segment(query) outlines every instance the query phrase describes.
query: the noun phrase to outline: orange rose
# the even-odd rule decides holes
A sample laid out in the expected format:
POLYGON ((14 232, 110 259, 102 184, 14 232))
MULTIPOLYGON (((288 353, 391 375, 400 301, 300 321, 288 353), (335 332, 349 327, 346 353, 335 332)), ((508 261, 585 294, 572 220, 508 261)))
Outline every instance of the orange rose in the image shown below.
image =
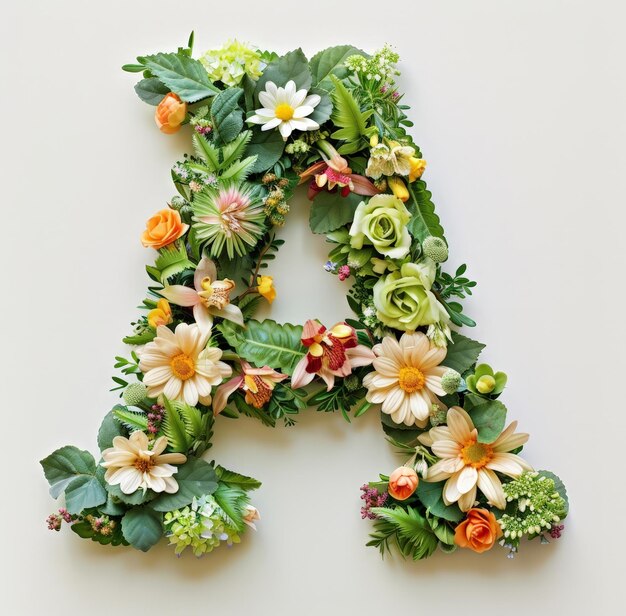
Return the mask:
POLYGON ((389 479, 388 492, 395 500, 405 500, 413 494, 417 488, 419 481, 418 476, 415 470, 406 466, 402 466, 394 470, 389 479))
POLYGON ((157 107, 155 113, 155 121, 158 127, 163 133, 170 134, 177 132, 180 128, 181 124, 185 118, 187 107, 186 103, 182 101, 178 95, 169 92, 162 100, 157 107))
POLYGON ((179 212, 172 209, 163 209, 148 220, 146 224, 146 230, 142 233, 141 241, 144 247, 151 247, 157 250, 172 243, 183 235, 189 227, 189 225, 183 224, 179 212))
POLYGON ((472 508, 467 513, 466 519, 457 526, 455 530, 455 543, 460 547, 465 548, 469 548, 477 553, 481 553, 492 548, 495 543, 502 535, 502 530, 493 513, 484 509, 476 508, 472 508))

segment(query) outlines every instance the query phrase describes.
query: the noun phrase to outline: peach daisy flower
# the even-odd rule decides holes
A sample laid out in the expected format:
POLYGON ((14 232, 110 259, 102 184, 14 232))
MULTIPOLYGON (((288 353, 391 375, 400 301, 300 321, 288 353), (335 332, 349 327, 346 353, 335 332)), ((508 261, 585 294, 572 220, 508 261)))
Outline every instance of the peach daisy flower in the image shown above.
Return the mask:
POLYGON ((363 384, 369 390, 365 398, 371 403, 382 403, 382 411, 391 416, 392 420, 398 424, 425 426, 428 420, 432 404, 439 403, 437 396, 446 395, 441 386, 441 378, 447 368, 439 365, 446 356, 446 349, 433 346, 426 335, 420 332, 402 334, 399 342, 392 336, 386 336, 381 343, 373 347, 376 358, 373 362, 374 371, 364 377, 363 384))
POLYGON ((461 407, 451 407, 447 414, 447 426, 436 427, 418 437, 421 443, 431 448, 433 453, 441 459, 429 468, 425 480, 431 482, 447 480, 443 490, 443 500, 447 506, 457 502, 462 511, 468 511, 476 500, 477 488, 486 496, 489 504, 502 509, 507 505, 501 482, 495 471, 513 478, 519 477, 524 471, 532 470, 531 466, 520 457, 510 452, 527 442, 529 435, 525 433, 515 433, 517 422, 513 422, 491 443, 478 443, 478 433, 469 414, 461 407))

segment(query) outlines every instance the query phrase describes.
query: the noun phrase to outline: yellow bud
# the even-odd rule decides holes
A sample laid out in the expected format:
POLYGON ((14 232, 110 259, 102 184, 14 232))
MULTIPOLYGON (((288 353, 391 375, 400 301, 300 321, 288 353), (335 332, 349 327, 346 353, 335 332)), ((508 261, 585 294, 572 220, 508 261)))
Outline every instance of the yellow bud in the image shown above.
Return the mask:
POLYGON ((488 394, 492 392, 496 386, 496 382, 493 376, 489 375, 484 375, 480 377, 476 383, 476 389, 482 394, 488 394))
POLYGON ((405 202, 409 199, 409 193, 405 184, 402 179, 395 176, 388 178, 388 183, 389 187, 394 195, 399 199, 405 202))
POLYGON ((421 177, 426 167, 426 160, 414 157, 410 157, 410 163, 409 182, 413 182, 421 177))
POLYGON ((370 147, 375 147, 379 142, 379 137, 377 132, 370 137, 370 147))

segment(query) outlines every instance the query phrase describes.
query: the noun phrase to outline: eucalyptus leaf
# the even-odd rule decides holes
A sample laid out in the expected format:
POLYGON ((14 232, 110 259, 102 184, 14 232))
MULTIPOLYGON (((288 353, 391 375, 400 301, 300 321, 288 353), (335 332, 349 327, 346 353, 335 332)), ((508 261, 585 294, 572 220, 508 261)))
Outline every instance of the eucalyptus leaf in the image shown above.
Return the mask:
POLYGON ((69 483, 65 489, 65 497, 66 507, 69 512, 73 514, 78 514, 85 509, 99 506, 106 502, 107 498, 107 492, 95 476, 87 475, 81 475, 76 477, 69 483))
POLYGON ((157 496, 153 491, 148 489, 144 492, 141 488, 130 494, 123 493, 118 483, 114 485, 107 484, 106 488, 109 494, 117 499, 127 505, 140 505, 149 502, 157 496))
POLYGON ((117 436, 128 436, 128 431, 123 426, 115 417, 112 411, 105 415, 98 432, 97 440, 100 451, 112 447, 112 441, 117 436))

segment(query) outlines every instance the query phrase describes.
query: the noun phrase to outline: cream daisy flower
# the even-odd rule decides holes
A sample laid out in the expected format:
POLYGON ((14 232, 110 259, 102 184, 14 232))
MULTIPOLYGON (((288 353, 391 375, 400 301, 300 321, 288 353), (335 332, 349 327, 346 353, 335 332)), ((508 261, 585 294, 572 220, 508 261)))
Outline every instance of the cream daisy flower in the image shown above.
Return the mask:
POLYGON ((150 450, 148 436, 143 431, 136 431, 131 434, 130 438, 118 436, 113 439, 113 447, 106 449, 102 452, 103 461, 101 465, 106 468, 105 479, 109 485, 120 485, 121 491, 125 494, 131 494, 140 488, 144 490, 151 489, 156 492, 176 493, 180 487, 172 476, 179 470, 172 464, 183 464, 186 460, 186 456, 180 453, 161 453, 166 449, 168 442, 167 438, 163 436, 157 439, 150 450))
POLYGON ((500 479, 496 476, 496 471, 513 478, 519 477, 523 472, 532 468, 524 459, 510 452, 527 442, 529 435, 525 433, 515 433, 517 422, 512 422, 500 435, 496 440, 489 444, 478 442, 476 429, 469 414, 461 407, 451 407, 447 414, 447 426, 436 427, 418 437, 421 443, 431 448, 434 454, 441 459, 429 468, 425 480, 431 482, 447 480, 443 490, 443 499, 446 505, 457 502, 462 511, 468 511, 476 502, 477 487, 485 495, 490 504, 501 509, 505 508, 506 500, 500 479))
POLYGON ((199 402, 206 405, 211 403, 211 388, 220 384, 224 378, 232 374, 231 367, 220 361, 222 350, 212 347, 206 347, 211 332, 201 330, 197 324, 180 323, 173 333, 167 326, 158 326, 157 337, 145 346, 140 359, 139 367, 144 373, 143 383, 148 387, 147 396, 156 397, 162 394, 169 399, 182 400, 193 407, 199 402))
POLYGON ((246 121, 250 123, 262 125, 261 130, 265 131, 278 128, 284 140, 290 136, 293 130, 305 131, 319 129, 319 124, 306 116, 313 114, 314 108, 321 102, 321 98, 318 94, 307 95, 307 89, 296 90, 296 83, 291 79, 284 87, 277 87, 275 83, 268 81, 265 85, 265 91, 259 92, 259 101, 264 107, 256 110, 255 114, 246 121))
POLYGON ((418 332, 402 334, 399 343, 393 336, 386 336, 381 343, 374 346, 373 350, 377 357, 373 362, 374 371, 365 376, 363 383, 368 390, 366 398, 371 403, 382 403, 382 411, 390 415, 393 421, 398 424, 425 426, 428 420, 432 404, 439 403, 437 396, 446 395, 441 386, 441 378, 447 368, 439 366, 446 355, 446 349, 433 346, 425 334, 418 332))

